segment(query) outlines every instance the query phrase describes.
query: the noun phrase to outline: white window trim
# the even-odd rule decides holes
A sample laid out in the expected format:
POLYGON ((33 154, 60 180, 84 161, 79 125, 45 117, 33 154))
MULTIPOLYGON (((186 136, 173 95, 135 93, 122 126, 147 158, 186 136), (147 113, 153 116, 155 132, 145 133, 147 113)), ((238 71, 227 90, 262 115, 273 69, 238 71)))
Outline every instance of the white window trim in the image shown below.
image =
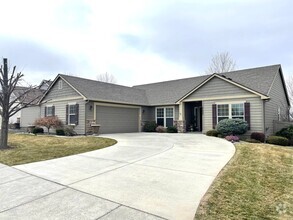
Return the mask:
POLYGON ((46 110, 46 117, 54 116, 53 115, 53 105, 47 105, 45 106, 46 110), (48 112, 48 108, 52 108, 52 114, 49 115, 48 112))
POLYGON ((219 123, 219 117, 226 117, 224 116, 219 116, 218 113, 218 105, 228 105, 228 118, 231 119, 232 119, 232 104, 242 104, 243 106, 243 119, 245 122, 245 106, 244 102, 232 102, 226 103, 222 102, 220 103, 216 103, 217 107, 216 109, 217 113, 216 111, 217 115, 217 123, 219 123))
MULTIPOLYGON (((157 124, 157 109, 163 108, 164 110, 164 119, 163 117, 164 121, 164 126, 166 129, 166 120, 167 118, 171 118, 171 117, 166 117, 166 108, 172 108, 173 110, 173 118, 172 116, 173 121, 174 123, 175 117, 175 107, 173 106, 163 106, 159 107, 156 107, 155 110, 155 120, 157 124)), ((160 118, 162 118, 161 116, 160 118)))
POLYGON ((76 103, 68 103, 68 125, 77 125, 74 123, 70 123, 70 116, 72 115, 76 115, 74 116, 78 115, 76 113, 76 103), (70 106, 75 106, 75 114, 70 114, 70 106))

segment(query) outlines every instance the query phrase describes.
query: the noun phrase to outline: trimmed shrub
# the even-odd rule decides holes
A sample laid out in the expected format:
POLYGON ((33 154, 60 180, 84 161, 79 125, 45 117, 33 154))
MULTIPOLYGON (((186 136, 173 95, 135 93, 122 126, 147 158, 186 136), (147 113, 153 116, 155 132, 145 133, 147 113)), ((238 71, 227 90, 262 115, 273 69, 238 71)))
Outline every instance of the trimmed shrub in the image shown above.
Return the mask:
POLYGON ((216 129, 219 133, 225 136, 232 135, 239 135, 243 134, 247 131, 248 127, 248 123, 240 119, 225 119, 223 120, 222 120, 217 124, 216 129))
POLYGON ((167 127, 167 133, 178 133, 178 131, 177 127, 173 126, 169 126, 171 127, 167 127))
POLYGON ((65 134, 65 133, 64 129, 60 128, 61 129, 56 129, 56 135, 64 136, 65 134))
POLYGON ((211 136, 218 137, 219 134, 217 130, 210 130, 206 132, 206 134, 207 136, 211 136))
POLYGON ((239 137, 234 135, 228 135, 230 136, 226 136, 225 139, 232 142, 238 142, 239 141, 239 137))
POLYGON ((252 132, 250 136, 251 139, 258 140, 260 142, 264 143, 265 141, 265 134, 261 132, 252 132))
POLYGON ((143 127, 143 131, 146 132, 155 132, 156 130, 157 125, 155 121, 146 121, 143 127))
POLYGON ((40 127, 36 127, 32 129, 32 132, 33 134, 44 133, 44 129, 40 127))
POLYGON ((254 143, 261 143, 261 141, 254 139, 245 139, 245 142, 254 143))
POLYGON ((287 138, 279 136, 270 136, 269 138, 268 136, 267 143, 272 144, 284 146, 288 146, 288 142, 289 143, 287 138))
POLYGON ((75 132, 73 127, 71 126, 67 126, 63 128, 64 132, 66 136, 74 136, 78 134, 75 132))
POLYGON ((293 139, 293 127, 292 125, 287 128, 284 128, 277 132, 276 131, 276 136, 279 136, 284 137, 288 139, 293 139))
POLYGON ((166 132, 166 129, 162 126, 158 126, 156 129, 157 132, 162 133, 166 132))

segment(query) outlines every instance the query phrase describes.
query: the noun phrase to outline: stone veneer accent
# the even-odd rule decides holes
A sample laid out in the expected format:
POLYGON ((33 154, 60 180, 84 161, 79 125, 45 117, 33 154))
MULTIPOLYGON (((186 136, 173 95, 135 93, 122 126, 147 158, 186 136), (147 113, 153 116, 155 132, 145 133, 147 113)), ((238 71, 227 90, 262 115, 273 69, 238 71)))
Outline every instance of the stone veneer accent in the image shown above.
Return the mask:
POLYGON ((185 133, 186 131, 186 121, 184 120, 176 120, 178 121, 174 121, 174 126, 176 126, 178 130, 179 133, 185 133))

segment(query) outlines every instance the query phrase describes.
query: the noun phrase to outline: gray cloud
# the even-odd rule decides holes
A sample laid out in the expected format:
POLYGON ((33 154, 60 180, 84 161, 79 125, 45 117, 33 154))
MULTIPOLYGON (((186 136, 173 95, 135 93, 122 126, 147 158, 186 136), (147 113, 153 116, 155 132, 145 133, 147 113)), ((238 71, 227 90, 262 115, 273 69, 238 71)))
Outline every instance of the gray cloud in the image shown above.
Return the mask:
POLYGON ((281 63, 286 66, 292 62, 292 52, 293 22, 291 10, 293 5, 290 0, 276 1, 255 1, 231 2, 225 3, 219 2, 209 3, 196 1, 184 3, 180 1, 157 6, 159 9, 150 16, 139 21, 149 35, 121 35, 121 39, 127 46, 135 48, 140 51, 150 50, 163 56, 167 59, 176 62, 180 62, 188 65, 192 68, 196 68, 204 71, 207 67, 212 55, 222 51, 226 51, 230 52, 240 68, 281 63))
POLYGON ((6 57, 10 60, 13 65, 17 65, 17 67, 26 69, 34 71, 38 71, 55 72, 64 71, 74 69, 74 60, 67 55, 57 52, 38 43, 29 40, 12 38, 10 37, 5 37, 1 36, 0 39, 0 49, 2 57, 6 57))

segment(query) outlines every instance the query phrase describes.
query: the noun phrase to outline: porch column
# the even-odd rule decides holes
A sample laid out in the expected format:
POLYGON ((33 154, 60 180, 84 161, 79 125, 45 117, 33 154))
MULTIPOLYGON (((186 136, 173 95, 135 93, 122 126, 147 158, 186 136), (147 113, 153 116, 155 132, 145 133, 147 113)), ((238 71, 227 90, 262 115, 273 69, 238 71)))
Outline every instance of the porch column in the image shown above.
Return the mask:
POLYGON ((180 102, 179 105, 179 116, 177 122, 176 120, 176 124, 178 131, 178 132, 182 133, 186 132, 185 114, 185 104, 184 102, 180 102))

